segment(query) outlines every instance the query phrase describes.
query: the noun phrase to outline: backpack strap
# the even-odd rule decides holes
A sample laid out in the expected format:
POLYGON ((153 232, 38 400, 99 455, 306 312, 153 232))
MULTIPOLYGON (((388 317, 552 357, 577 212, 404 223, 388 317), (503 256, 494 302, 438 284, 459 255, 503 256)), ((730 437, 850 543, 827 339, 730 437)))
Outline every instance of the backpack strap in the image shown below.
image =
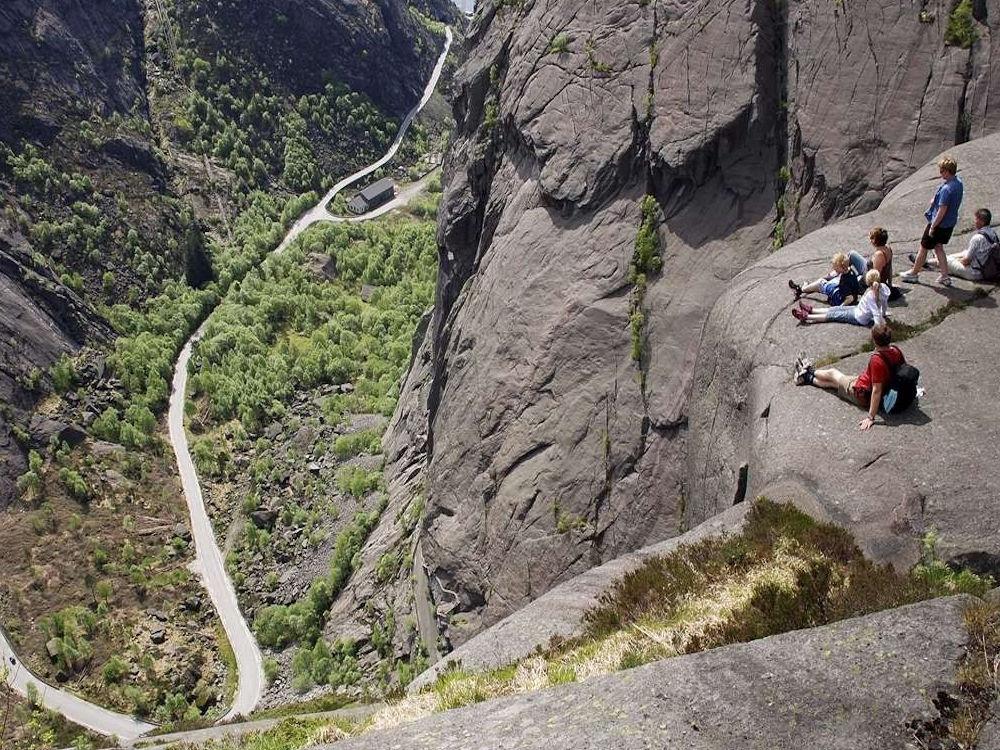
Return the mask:
POLYGON ((905 363, 905 357, 903 357, 902 352, 894 344, 890 348, 900 352, 901 361, 898 365, 894 365, 891 361, 883 352, 876 349, 873 353, 881 359, 889 371, 890 375, 890 379, 894 376, 896 371, 901 364, 905 363))

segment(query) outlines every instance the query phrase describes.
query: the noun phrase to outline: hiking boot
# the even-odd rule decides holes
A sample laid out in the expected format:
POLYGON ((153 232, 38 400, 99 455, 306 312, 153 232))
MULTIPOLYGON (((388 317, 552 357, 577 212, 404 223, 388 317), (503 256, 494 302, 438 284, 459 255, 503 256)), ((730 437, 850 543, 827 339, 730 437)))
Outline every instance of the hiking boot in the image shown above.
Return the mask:
POLYGON ((799 308, 793 308, 791 312, 794 317, 801 322, 805 322, 809 313, 799 308))
POLYGON ((811 314, 814 310, 813 305, 803 300, 799 300, 799 308, 806 312, 807 314, 811 314))
POLYGON ((801 286, 796 283, 792 279, 788 279, 788 284, 789 288, 793 291, 795 295, 795 299, 798 300, 803 292, 801 286))
POLYGON ((808 385, 812 384, 813 381, 814 369, 811 365, 807 365, 797 370, 795 378, 795 384, 799 386, 808 385))
POLYGON ((937 283, 943 286, 948 287, 952 287, 952 282, 950 276, 942 274, 937 277, 937 283))
POLYGON ((906 283, 919 283, 919 273, 914 273, 911 269, 910 271, 906 271, 899 274, 899 279, 906 283))

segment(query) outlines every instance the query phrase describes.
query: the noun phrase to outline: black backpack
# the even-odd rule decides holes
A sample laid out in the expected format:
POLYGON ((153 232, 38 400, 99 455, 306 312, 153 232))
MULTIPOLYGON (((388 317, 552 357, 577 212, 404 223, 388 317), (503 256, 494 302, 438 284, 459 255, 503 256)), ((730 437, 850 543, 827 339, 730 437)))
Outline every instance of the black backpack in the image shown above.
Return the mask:
POLYGON ((1000 239, 994 231, 980 230, 980 234, 990 243, 989 249, 984 262, 976 269, 980 271, 983 280, 991 281, 1000 280, 1000 239))
POLYGON ((887 389, 883 394, 880 409, 884 414, 892 414, 899 413, 907 409, 917 398, 917 387, 920 373, 918 369, 904 361, 897 367, 893 367, 891 361, 880 352, 876 351, 875 354, 879 356, 889 369, 891 374, 887 389))

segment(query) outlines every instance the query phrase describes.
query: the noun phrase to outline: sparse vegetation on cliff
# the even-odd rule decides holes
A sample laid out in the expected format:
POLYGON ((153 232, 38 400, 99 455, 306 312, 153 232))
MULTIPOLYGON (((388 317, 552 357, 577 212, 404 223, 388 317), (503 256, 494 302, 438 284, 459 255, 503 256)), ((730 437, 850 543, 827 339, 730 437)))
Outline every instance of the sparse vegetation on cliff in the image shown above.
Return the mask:
POLYGON ((978 33, 973 12, 972 0, 959 0, 954 7, 949 15, 945 33, 945 43, 949 45, 969 49, 978 40, 978 33))

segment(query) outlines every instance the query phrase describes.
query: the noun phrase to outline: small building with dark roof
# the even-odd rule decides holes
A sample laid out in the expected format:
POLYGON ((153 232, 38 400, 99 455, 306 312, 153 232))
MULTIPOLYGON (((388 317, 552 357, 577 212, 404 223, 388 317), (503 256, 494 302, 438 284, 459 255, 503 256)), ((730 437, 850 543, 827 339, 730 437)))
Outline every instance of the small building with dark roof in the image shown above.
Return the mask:
POLYGON ((394 197, 394 184, 391 178, 383 178, 365 188, 354 196, 348 203, 348 209, 354 214, 364 214, 386 203, 394 197))

